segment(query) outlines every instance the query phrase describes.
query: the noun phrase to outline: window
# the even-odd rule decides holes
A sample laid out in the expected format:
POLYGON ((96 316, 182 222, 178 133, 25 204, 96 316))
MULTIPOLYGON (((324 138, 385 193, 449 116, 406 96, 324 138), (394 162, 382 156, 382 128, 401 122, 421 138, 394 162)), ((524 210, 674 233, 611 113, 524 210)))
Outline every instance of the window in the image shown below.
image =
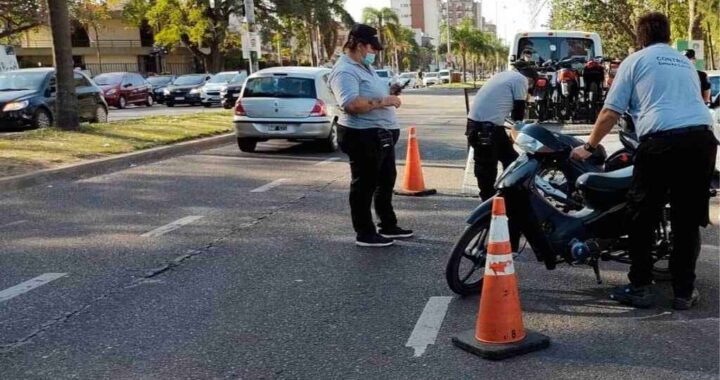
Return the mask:
POLYGON ((123 73, 110 73, 106 74, 101 74, 94 77, 95 83, 100 86, 109 85, 117 85, 122 81, 123 77, 123 73))
POLYGON ((141 76, 137 74, 133 74, 132 76, 132 80, 133 86, 144 86, 146 83, 145 79, 141 76))
POLYGON ((720 76, 712 76, 714 77, 709 77, 708 79, 711 85, 711 93, 713 97, 720 93, 720 76))
POLYGON ((86 78, 81 74, 76 72, 75 74, 74 72, 74 78, 75 88, 78 89, 78 88, 90 86, 90 84, 86 78))
POLYGON ((524 49, 530 49, 533 53, 533 60, 539 62, 543 62, 549 59, 557 61, 571 57, 582 56, 587 58, 591 58, 595 56, 594 44, 591 39, 581 38, 551 37, 527 37, 519 40, 517 52, 513 52, 519 57, 524 49), (550 48, 555 45, 555 52, 550 48))
POLYGON ((266 97, 289 98, 316 98, 315 79, 280 76, 274 76, 272 77, 259 77, 248 79, 244 89, 243 97, 266 97))

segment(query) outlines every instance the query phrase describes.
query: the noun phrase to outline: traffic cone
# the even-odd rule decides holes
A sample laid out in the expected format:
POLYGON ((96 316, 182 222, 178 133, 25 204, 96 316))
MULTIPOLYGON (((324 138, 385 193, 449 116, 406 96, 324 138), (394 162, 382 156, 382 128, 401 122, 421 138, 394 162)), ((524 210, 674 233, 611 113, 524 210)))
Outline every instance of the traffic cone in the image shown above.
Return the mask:
POLYGON ((436 189, 426 189, 425 187, 420 156, 415 127, 410 127, 408 130, 408 142, 403 182, 402 189, 395 192, 397 195, 422 196, 436 194, 436 189))
POLYGON ((493 199, 492 218, 489 234, 483 286, 475 329, 460 333, 451 340, 456 346, 486 359, 499 360, 547 348, 550 343, 549 337, 524 328, 516 275, 514 267, 504 200, 501 196, 493 199))

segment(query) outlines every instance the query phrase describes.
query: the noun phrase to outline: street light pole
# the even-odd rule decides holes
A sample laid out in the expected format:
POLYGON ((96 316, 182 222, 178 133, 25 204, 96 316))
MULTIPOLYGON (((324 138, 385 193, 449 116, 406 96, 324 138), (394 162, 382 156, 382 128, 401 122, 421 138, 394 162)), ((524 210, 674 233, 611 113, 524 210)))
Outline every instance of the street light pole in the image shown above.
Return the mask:
POLYGON ((450 59, 451 49, 450 18, 450 0, 446 0, 446 18, 447 40, 447 49, 446 62, 449 63, 450 59))

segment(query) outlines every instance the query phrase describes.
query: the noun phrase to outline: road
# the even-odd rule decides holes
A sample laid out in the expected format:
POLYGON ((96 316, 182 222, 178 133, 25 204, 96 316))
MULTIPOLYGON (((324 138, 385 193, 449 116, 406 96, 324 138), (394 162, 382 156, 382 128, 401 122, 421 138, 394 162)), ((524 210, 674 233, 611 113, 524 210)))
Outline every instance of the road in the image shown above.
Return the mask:
MULTIPOLYGON (((349 173, 345 155, 316 153, 310 145, 282 142, 262 143, 257 154, 242 153, 231 145, 80 181, 64 182, 2 195, 0 222, 0 376, 4 379, 386 379, 555 378, 718 379, 718 281, 718 226, 703 231, 704 244, 698 267, 698 286, 704 297, 698 308, 684 312, 671 311, 669 284, 659 283, 663 302, 651 310, 637 310, 619 306, 606 299, 607 288, 626 282, 627 266, 602 262, 604 284, 597 285, 590 267, 561 267, 550 273, 524 252, 516 261, 526 326, 551 336, 550 349, 502 362, 486 362, 452 346, 452 335, 474 327, 478 297, 456 298, 445 284, 444 267, 450 250, 463 229, 464 218, 478 200, 459 196, 465 164, 464 102, 461 96, 406 95, 400 113, 401 127, 417 126, 427 186, 438 189, 439 195, 424 198, 396 197, 394 201, 402 226, 416 229, 418 237, 388 249, 371 250, 354 247, 347 201, 349 173), (406 345, 427 304, 450 302, 434 337, 430 333, 419 351, 406 345)), ((396 150, 401 161, 404 157, 406 132, 396 150)), ((717 221, 717 203, 713 204, 713 220, 717 221)))

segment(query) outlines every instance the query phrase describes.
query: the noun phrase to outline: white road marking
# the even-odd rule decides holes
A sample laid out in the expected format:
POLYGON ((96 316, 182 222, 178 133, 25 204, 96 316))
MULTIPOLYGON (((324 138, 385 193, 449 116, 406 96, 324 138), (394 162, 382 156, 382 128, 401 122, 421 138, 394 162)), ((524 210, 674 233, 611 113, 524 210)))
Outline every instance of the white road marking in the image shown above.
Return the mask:
POLYGON ((316 166, 321 166, 326 165, 333 162, 341 160, 340 159, 340 157, 331 157, 327 159, 322 161, 315 164, 313 165, 316 166))
POLYGON ((410 336, 405 346, 410 347, 414 349, 414 357, 419 357, 423 355, 426 350, 428 345, 434 344, 438 333, 448 309, 448 305, 452 301, 453 297, 444 296, 440 297, 431 297, 427 303, 410 336))
POLYGON ((182 218, 153 230, 145 233, 140 236, 144 237, 157 237, 180 228, 185 225, 189 224, 200 219, 205 216, 193 215, 195 216, 189 216, 182 218))
POLYGON ((0 291, 0 303, 11 299, 24 293, 67 275, 67 273, 46 273, 39 276, 4 290, 0 291))
POLYGON ((283 183, 289 181, 287 178, 281 178, 276 180, 252 190, 250 192, 254 193, 265 192, 271 189, 281 185, 283 183))
POLYGON ((23 224, 29 222, 26 220, 18 220, 20 221, 16 221, 1 225, 0 224, 0 229, 18 225, 23 224))

